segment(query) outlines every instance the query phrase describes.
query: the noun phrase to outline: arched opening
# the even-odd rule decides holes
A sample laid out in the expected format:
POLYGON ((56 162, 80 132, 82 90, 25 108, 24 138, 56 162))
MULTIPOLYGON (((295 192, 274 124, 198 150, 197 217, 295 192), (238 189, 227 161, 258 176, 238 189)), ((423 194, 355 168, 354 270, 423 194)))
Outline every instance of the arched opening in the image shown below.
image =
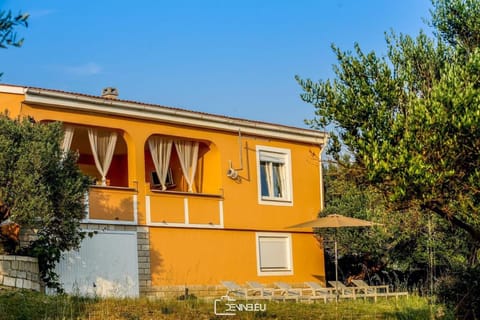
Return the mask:
POLYGON ((77 152, 79 156, 78 164, 82 172, 92 177, 95 184, 105 186, 128 187, 128 152, 127 145, 123 136, 123 131, 115 129, 77 125, 75 124, 64 124, 65 131, 67 136, 69 132, 73 131, 68 149, 77 152), (104 158, 112 158, 108 160, 104 158))
POLYGON ((218 150, 212 142, 200 140, 191 139, 184 137, 175 137, 156 134, 149 137, 145 143, 144 153, 145 155, 145 171, 146 183, 149 183, 151 189, 159 191, 185 192, 218 194, 220 191, 220 163, 218 150))

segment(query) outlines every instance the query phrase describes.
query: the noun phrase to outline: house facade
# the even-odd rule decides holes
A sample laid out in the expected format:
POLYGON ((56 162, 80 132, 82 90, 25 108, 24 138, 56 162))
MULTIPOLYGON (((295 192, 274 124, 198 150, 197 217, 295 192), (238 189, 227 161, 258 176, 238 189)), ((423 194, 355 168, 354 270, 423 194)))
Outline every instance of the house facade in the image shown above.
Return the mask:
POLYGON ((45 89, 0 84, 0 105, 12 116, 32 116, 37 122, 62 121, 65 132, 63 149, 79 152, 78 164, 82 171, 95 179, 86 196, 87 210, 83 228, 97 233, 83 241, 80 251, 67 253, 57 269, 67 292, 104 295, 131 296, 146 295, 189 288, 194 290, 218 285, 221 280, 233 280, 240 283, 251 280, 269 284, 278 281, 294 283, 325 280, 323 251, 311 231, 288 229, 290 225, 315 218, 322 207, 321 151, 327 140, 324 132, 222 116, 118 99, 116 89, 106 88, 101 96, 95 96, 45 89))

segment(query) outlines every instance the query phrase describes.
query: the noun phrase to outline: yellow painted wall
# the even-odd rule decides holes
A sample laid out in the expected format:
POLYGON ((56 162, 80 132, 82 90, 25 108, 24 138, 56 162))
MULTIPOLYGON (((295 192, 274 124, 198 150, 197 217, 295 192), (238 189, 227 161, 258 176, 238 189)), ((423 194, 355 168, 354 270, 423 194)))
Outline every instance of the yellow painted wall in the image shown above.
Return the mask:
POLYGON ((24 99, 24 95, 14 94, 2 93, 0 98, 0 112, 3 113, 7 110, 10 117, 15 118, 21 113, 22 106, 22 102, 24 99))
MULTIPOLYGON (((267 276, 258 277, 256 267, 255 232, 292 232, 287 226, 315 218, 321 207, 321 196, 319 159, 320 145, 295 143, 267 138, 243 135, 240 142, 237 132, 226 132, 123 117, 80 112, 23 104, 21 111, 18 106, 23 99, 22 95, 0 94, 0 105, 7 106, 12 109, 12 116, 16 113, 33 116, 36 121, 56 120, 84 126, 95 126, 113 129, 119 131, 128 151, 126 159, 128 163, 125 186, 135 190, 138 197, 138 224, 143 227, 146 223, 146 195, 150 193, 146 165, 146 140, 152 135, 157 134, 201 141, 205 151, 200 162, 199 176, 203 179, 202 192, 216 195, 214 203, 208 199, 192 199, 191 223, 220 223, 214 211, 220 198, 223 202, 224 225, 227 230, 212 230, 189 228, 172 228, 152 227, 150 232, 152 285, 183 284, 216 284, 219 280, 230 279, 238 281, 255 280, 266 282, 281 280, 292 282, 300 282, 324 277, 323 255, 312 235, 303 233, 292 233, 294 268, 294 275, 277 277, 267 276), (269 205, 259 205, 258 200, 256 145, 290 150, 292 165, 293 203, 285 206, 269 205), (239 171, 241 179, 234 181, 226 176, 230 161, 235 169, 240 166, 239 143, 242 151, 243 169, 239 171)), ((179 224, 183 221, 173 211, 178 204, 152 203, 152 217, 156 219, 172 219, 179 224)), ((110 217, 127 218, 126 213, 121 216, 106 212, 98 217, 110 217)), ((185 195, 171 195, 181 204, 185 195)))
POLYGON ((165 285, 204 284, 218 284, 222 280, 233 280, 239 283, 255 280, 264 283, 272 283, 276 281, 298 282, 323 280, 324 272, 323 254, 312 234, 304 233, 292 233, 293 262, 294 275, 280 276, 257 276, 256 243, 255 232, 243 231, 195 229, 186 230, 171 228, 152 228, 150 232, 152 285, 157 286, 165 285))
MULTIPOLYGON (((281 230, 290 225, 316 217, 320 209, 320 176, 318 156, 320 150, 319 146, 302 144, 255 137, 243 136, 242 141, 243 170, 239 171, 241 178, 240 182, 229 179, 226 175, 230 159, 235 167, 239 165, 239 156, 238 137, 237 133, 228 133, 168 124, 161 124, 149 121, 117 117, 106 117, 102 115, 77 113, 71 113, 51 109, 23 106, 23 114, 33 115, 36 120, 62 120, 66 122, 87 125, 94 124, 101 127, 123 130, 128 150, 128 186, 139 189, 139 200, 144 198, 145 182, 150 179, 145 176, 145 143, 151 134, 161 134, 176 137, 181 137, 211 142, 212 154, 205 157, 205 184, 204 189, 210 193, 224 194, 225 227, 232 228, 258 228, 264 230, 281 230), (255 149, 257 145, 287 149, 291 150, 293 194, 293 206, 258 205, 258 198, 256 153, 255 149)), ((140 223, 145 223, 145 210, 144 201, 139 201, 138 207, 140 223)))
POLYGON ((100 187, 94 187, 89 189, 89 219, 94 219, 118 221, 128 221, 133 222, 135 217, 134 216, 133 204, 134 198, 133 199, 134 192, 129 190, 118 190, 110 188, 100 187))
MULTIPOLYGON (((268 230, 281 230, 288 226, 303 221, 315 218, 320 208, 320 198, 319 165, 318 158, 314 158, 311 153, 315 152, 318 157, 319 150, 318 146, 301 145, 278 141, 269 141, 258 139, 247 139, 248 147, 247 161, 244 170, 240 171, 241 176, 246 178, 239 183, 227 178, 224 183, 225 197, 225 212, 236 212, 225 216, 225 227, 246 228, 256 227, 268 230), (257 168, 256 145, 286 149, 291 151, 293 195, 292 205, 267 205, 258 203, 257 168)), ((233 158, 236 154, 226 146, 226 154, 233 158)))

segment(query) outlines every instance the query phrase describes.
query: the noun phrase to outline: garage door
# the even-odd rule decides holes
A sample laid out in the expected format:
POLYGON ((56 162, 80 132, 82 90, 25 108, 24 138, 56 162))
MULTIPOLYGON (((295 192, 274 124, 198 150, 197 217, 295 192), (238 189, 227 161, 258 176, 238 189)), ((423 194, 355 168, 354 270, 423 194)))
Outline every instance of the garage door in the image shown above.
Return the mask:
POLYGON ((137 250, 137 237, 135 232, 100 231, 91 238, 87 237, 83 240, 79 251, 71 251, 64 254, 56 269, 65 292, 87 296, 114 297, 135 297, 139 296, 138 277, 137 250))

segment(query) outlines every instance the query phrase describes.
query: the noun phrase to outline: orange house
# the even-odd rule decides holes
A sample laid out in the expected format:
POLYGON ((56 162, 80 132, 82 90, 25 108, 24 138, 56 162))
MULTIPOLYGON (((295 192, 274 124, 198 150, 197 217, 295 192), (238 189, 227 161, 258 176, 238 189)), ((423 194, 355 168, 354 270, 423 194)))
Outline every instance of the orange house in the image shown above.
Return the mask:
POLYGON ((85 239, 79 251, 65 253, 64 258, 57 268, 66 291, 101 295, 138 296, 185 289, 198 290, 218 285, 221 280, 233 280, 239 283, 252 280, 268 284, 277 281, 296 283, 325 280, 323 251, 311 231, 285 228, 290 225, 315 218, 322 206, 321 151, 327 140, 324 132, 190 111, 186 110, 118 99, 116 88, 105 88, 101 96, 95 96, 45 89, 0 84, 0 105, 14 116, 31 116, 37 121, 62 121, 65 131, 63 149, 78 151, 80 170, 96 179, 86 196, 87 208, 83 228, 97 232, 94 237, 85 239))

